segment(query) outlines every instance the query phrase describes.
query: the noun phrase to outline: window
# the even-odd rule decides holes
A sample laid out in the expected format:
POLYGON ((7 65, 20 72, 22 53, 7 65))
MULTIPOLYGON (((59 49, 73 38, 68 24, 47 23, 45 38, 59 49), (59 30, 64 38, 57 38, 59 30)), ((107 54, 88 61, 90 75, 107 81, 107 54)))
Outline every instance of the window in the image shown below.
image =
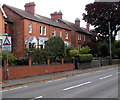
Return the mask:
POLYGON ((40 35, 42 35, 42 26, 40 26, 40 35))
POLYGON ((78 34, 78 40, 81 40, 81 34, 78 34))
POLYGON ((32 33, 32 23, 29 23, 29 33, 32 33))
POLYGON ((64 38, 68 39, 68 32, 66 32, 66 37, 64 38))
POLYGON ((46 35, 46 27, 43 27, 43 35, 46 35))
POLYGON ((78 50, 82 49, 81 48, 81 45, 79 43, 78 45, 78 50))
POLYGON ((62 31, 60 31, 60 37, 62 37, 62 31))
POLYGON ((53 31, 52 35, 55 36, 56 36, 56 30, 54 28, 53 31))
POLYGON ((84 41, 86 41, 86 38, 84 34, 84 41))
POLYGON ((29 43, 29 48, 34 48, 35 46, 36 48, 35 43, 29 43))
POLYGON ((4 26, 4 33, 7 33, 7 23, 5 21, 4 26))

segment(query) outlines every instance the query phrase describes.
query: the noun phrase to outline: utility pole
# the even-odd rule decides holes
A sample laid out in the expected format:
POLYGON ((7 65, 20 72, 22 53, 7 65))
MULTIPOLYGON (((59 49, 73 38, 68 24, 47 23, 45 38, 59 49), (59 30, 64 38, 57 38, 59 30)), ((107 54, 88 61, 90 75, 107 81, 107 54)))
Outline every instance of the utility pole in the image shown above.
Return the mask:
POLYGON ((109 50, 110 54, 109 63, 111 65, 112 60, 112 56, 111 43, 111 33, 110 26, 110 22, 108 22, 109 26, 109 50))

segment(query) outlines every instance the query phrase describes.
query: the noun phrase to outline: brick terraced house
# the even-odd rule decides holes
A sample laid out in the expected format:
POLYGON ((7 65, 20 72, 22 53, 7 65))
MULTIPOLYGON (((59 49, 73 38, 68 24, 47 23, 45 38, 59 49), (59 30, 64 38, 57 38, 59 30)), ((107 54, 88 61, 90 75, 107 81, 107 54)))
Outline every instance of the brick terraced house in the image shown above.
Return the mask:
MULTIPOLYGON (((36 48, 44 48, 45 42, 49 38, 52 36, 61 36, 63 39, 66 45, 71 45, 71 32, 70 28, 66 27, 57 21, 37 14, 35 14, 35 6, 36 6, 34 2, 30 2, 32 3, 26 3, 24 7, 25 7, 25 10, 23 10, 7 5, 5 5, 4 3, 3 8, 8 18, 12 25, 10 25, 11 29, 9 33, 11 35, 12 39, 12 52, 16 54, 14 55, 17 55, 17 57, 23 57, 25 53, 25 48, 29 48, 30 44, 33 43, 36 48)), ((61 13, 60 13, 61 15, 63 14, 61 13)))
POLYGON ((75 47, 79 49, 83 46, 86 45, 90 42, 91 42, 91 38, 93 35, 90 31, 90 25, 88 24, 86 25, 86 29, 81 27, 80 26, 80 22, 79 18, 77 18, 75 19, 75 23, 70 22, 62 19, 62 13, 60 10, 59 12, 55 12, 50 14, 51 15, 51 19, 55 20, 59 22, 66 27, 70 28, 71 30, 71 44, 74 48, 75 47))
POLYGON ((65 26, 71 29, 71 38, 72 36, 71 41, 72 46, 77 47, 79 51, 79 49, 83 46, 86 45, 90 42, 91 42, 91 38, 93 34, 89 31, 89 26, 91 25, 87 24, 86 27, 86 29, 82 27, 80 27, 80 20, 77 18, 76 17, 75 23, 70 22, 59 18, 58 21, 64 25, 65 26))

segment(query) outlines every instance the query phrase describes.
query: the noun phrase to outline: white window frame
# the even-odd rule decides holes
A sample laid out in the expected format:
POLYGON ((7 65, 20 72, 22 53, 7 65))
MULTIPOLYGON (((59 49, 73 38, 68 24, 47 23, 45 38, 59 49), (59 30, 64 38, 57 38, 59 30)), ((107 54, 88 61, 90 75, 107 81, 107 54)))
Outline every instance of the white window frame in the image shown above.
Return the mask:
POLYGON ((79 44, 78 45, 78 50, 80 50, 82 46, 79 44))
POLYGON ((33 29, 31 28, 33 27, 32 23, 29 23, 29 33, 32 33, 33 29))
POLYGON ((86 41, 86 36, 84 34, 84 41, 86 41))
POLYGON ((62 31, 60 31, 60 37, 62 37, 62 31))
POLYGON ((65 39, 66 39, 70 38, 68 36, 68 32, 66 32, 65 35, 65 39))
POLYGON ((53 32, 53 36, 56 36, 56 30, 54 28, 52 34, 53 32))
POLYGON ((44 34, 43 33, 43 28, 44 27, 40 26, 40 35, 44 34))
POLYGON ((46 35, 46 26, 44 26, 43 29, 43 35, 46 35))
POLYGON ((78 34, 78 40, 81 40, 81 34, 78 34))

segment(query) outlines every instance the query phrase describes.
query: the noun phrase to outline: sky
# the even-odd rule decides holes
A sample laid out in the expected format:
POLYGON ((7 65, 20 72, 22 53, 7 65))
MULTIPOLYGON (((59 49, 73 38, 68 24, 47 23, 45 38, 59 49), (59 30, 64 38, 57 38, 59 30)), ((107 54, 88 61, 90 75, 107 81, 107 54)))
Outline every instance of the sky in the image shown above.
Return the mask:
MULTIPOLYGON (((80 25, 80 26, 85 28, 86 26, 86 24, 84 20, 81 19, 83 18, 82 15, 85 11, 85 5, 90 4, 88 3, 92 3, 95 1, 93 0, 1 0, 0 3, 1 5, 6 4, 11 6, 16 7, 20 9, 23 9, 24 11, 24 7, 25 3, 34 2, 36 4, 35 13, 36 13, 43 16, 50 18, 50 16, 51 18, 50 13, 54 13, 55 11, 59 12, 57 11, 61 10, 63 14, 63 19, 74 23, 75 19, 78 18, 79 18, 81 22, 80 25)), ((92 30, 92 27, 91 28, 92 30)))

